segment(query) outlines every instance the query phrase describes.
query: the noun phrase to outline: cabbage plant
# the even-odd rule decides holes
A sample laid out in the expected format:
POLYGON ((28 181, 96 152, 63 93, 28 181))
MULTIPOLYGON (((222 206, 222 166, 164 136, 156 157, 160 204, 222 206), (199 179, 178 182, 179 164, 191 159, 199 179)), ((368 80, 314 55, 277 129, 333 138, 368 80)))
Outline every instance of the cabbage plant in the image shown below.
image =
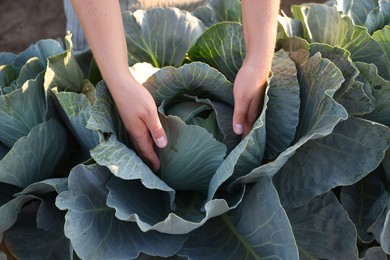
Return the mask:
POLYGON ((388 76, 386 38, 387 2, 343 1, 325 4, 306 4, 292 7, 293 18, 280 16, 278 38, 270 76, 268 80, 262 112, 247 137, 243 139, 233 133, 231 124, 234 105, 233 82, 246 54, 241 21, 240 2, 236 0, 212 1, 190 13, 176 8, 156 9, 122 13, 128 47, 129 68, 154 98, 169 144, 165 149, 156 148, 162 167, 154 173, 136 153, 106 85, 101 77, 90 50, 74 53, 70 34, 65 39, 64 44, 51 40, 40 41, 21 54, 1 53, 0 58, 0 123, 0 240, 6 252, 22 259, 147 259, 154 258, 191 259, 248 259, 271 258, 294 259, 382 259, 389 251, 388 216, 388 150, 390 138, 387 107, 388 76))

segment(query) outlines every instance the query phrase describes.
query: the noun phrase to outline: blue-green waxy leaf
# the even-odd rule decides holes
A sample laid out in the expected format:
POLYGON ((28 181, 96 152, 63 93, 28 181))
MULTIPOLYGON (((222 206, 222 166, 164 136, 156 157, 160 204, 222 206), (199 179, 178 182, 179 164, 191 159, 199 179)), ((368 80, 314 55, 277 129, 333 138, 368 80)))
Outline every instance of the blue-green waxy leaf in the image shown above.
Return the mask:
POLYGON ((168 117, 161 117, 160 119, 168 138, 168 145, 164 148, 158 150, 158 155, 160 159, 161 165, 159 172, 162 180, 177 191, 180 190, 192 190, 207 193, 210 181, 226 155, 226 146, 214 139, 212 135, 203 128, 195 125, 186 125, 180 118, 170 116, 168 117))
MULTIPOLYGON (((274 160, 254 169, 248 174, 243 176, 236 180, 236 184, 252 182, 258 178, 265 175, 271 176, 277 173, 290 158, 306 143, 310 140, 317 139, 329 135, 340 121, 347 119, 347 113, 343 107, 334 100, 333 95, 340 88, 341 84, 344 80, 340 71, 333 63, 326 59, 322 59, 319 54, 314 55, 308 59, 308 53, 303 50, 292 54, 292 59, 296 62, 298 71, 298 78, 300 86, 300 119, 294 141, 289 147, 285 150, 274 160)), ((289 102, 289 97, 286 96, 284 102, 289 102)), ((312 175, 311 171, 306 174, 312 175)))
POLYGON ((184 240, 188 237, 185 235, 170 235, 161 233, 154 231, 144 232, 140 230, 136 223, 132 222, 122 221, 115 217, 115 210, 107 206, 106 202, 108 191, 106 184, 110 177, 111 173, 104 167, 97 165, 88 166, 80 165, 73 168, 69 176, 69 191, 62 192, 57 198, 56 204, 60 209, 67 210, 65 220, 65 234, 71 241, 75 251, 80 258, 85 259, 129 259, 137 257, 142 252, 151 255, 167 257, 175 254, 182 247, 184 240))
POLYGON ((22 187, 26 187, 32 183, 46 179, 53 175, 53 170, 69 155, 69 144, 67 131, 54 118, 39 124, 32 129, 28 135, 19 139, 8 153, 0 162, 0 181, 22 187))
POLYGON ((17 89, 21 88, 25 82, 31 79, 35 79, 40 73, 43 69, 41 67, 39 59, 35 57, 29 59, 26 63, 21 69, 19 75, 15 75, 15 79, 11 82, 9 80, 11 75, 11 80, 13 76, 13 71, 9 71, 9 66, 11 65, 4 66, 4 70, 0 68, 0 73, 4 75, 0 75, 1 81, 4 81, 0 84, 1 85, 5 86, 2 88, 2 94, 8 94, 17 89))
MULTIPOLYGON (((390 2, 386 0, 385 1, 379 0, 381 1, 376 1, 377 6, 372 8, 371 9, 364 24, 364 25, 368 30, 369 33, 372 34, 376 31, 381 29, 386 26, 390 24, 390 2)), ((364 2, 366 1, 361 1, 364 2)))
POLYGON ((215 25, 206 30, 199 38, 194 46, 189 50, 188 54, 190 61, 202 61, 217 69, 227 77, 232 82, 233 82, 239 69, 241 66, 246 52, 244 39, 243 37, 242 24, 231 22, 223 22, 215 25))
POLYGON ((221 22, 225 21, 238 22, 242 23, 242 19, 241 2, 238 0, 210 0, 207 5, 197 7, 192 13, 193 15, 197 17, 208 27, 221 22))
MULTIPOLYGON (((53 56, 48 59, 48 63, 47 68, 45 74, 45 89, 51 89, 57 86, 58 92, 65 91, 80 92, 82 83, 86 77, 76 59, 72 49, 69 49, 64 52, 60 54, 53 56)), ((68 41, 70 41, 70 34, 67 38, 68 41)))
POLYGON ((60 211, 61 215, 47 215, 45 219, 57 218, 60 220, 58 224, 49 230, 38 229, 36 225, 34 212, 23 212, 19 214, 18 220, 5 234, 4 240, 12 254, 18 259, 43 259, 48 260, 52 259, 65 260, 72 259, 73 251, 69 240, 65 237, 63 229, 64 225, 64 214, 60 211))
POLYGON ((9 152, 10 148, 9 148, 1 143, 0 144, 0 162, 4 156, 9 152))
POLYGON ((18 75, 17 71, 16 70, 12 65, 8 64, 6 65, 1 65, 0 68, 0 95, 7 94, 5 90, 7 89, 7 85, 8 86, 17 79, 18 75))
POLYGON ((315 198, 300 208, 286 209, 287 214, 290 221, 299 250, 300 259, 358 259, 356 242, 356 230, 347 213, 340 204, 333 193, 330 192, 315 198))
POLYGON ((133 13, 129 12, 123 12, 122 16, 124 24, 127 44, 129 65, 131 66, 136 63, 141 62, 149 62, 155 67, 161 67, 170 65, 176 67, 181 65, 188 50, 195 42, 206 28, 200 20, 186 11, 175 8, 157 8, 145 11, 140 9, 133 13))
POLYGON ((385 215, 385 219, 383 225, 383 229, 381 233, 380 234, 380 242, 383 249, 386 253, 386 254, 390 254, 390 229, 389 231, 390 223, 390 211, 389 209, 385 215))
POLYGON ((183 100, 183 95, 195 96, 199 98, 206 98, 212 100, 224 102, 232 106, 234 105, 233 94, 233 84, 229 81, 217 70, 204 63, 198 62, 191 62, 193 63, 186 64, 179 68, 167 67, 162 68, 146 81, 144 85, 149 91, 159 106, 163 101, 169 103, 176 99, 183 100))
POLYGON ((369 243, 373 241, 374 238, 372 234, 368 234, 368 230, 379 218, 387 204, 388 198, 388 194, 385 190, 384 184, 376 174, 372 173, 355 184, 350 186, 343 187, 340 196, 341 202, 344 208, 348 213, 350 218, 354 223, 357 229, 358 235, 360 240, 365 243, 369 243))
POLYGON ((268 93, 269 99, 266 112, 266 126, 267 130, 266 155, 267 159, 273 159, 290 145, 294 138, 295 134, 295 130, 298 124, 300 103, 299 92, 299 85, 297 77, 297 71, 295 63, 291 60, 286 52, 282 50, 275 53, 272 65, 272 69, 273 75, 268 93))
POLYGON ((3 51, 4 52, 0 52, 0 66, 9 64, 13 64, 17 56, 17 55, 11 52, 7 52, 3 51))
MULTIPOLYGON (((246 175, 255 168, 260 166, 264 156, 266 141, 265 114, 267 108, 268 96, 267 92, 269 88, 267 87, 264 100, 263 110, 258 118, 255 122, 251 130, 248 134, 229 154, 222 164, 217 170, 211 181, 209 188, 209 192, 208 199, 212 198, 221 184, 226 181, 230 183, 238 178, 246 175)), ((236 188, 233 184, 229 189, 232 189, 236 188)))
POLYGON ((160 179, 152 171, 135 152, 119 141, 117 139, 114 134, 107 140, 102 142, 95 148, 91 150, 91 157, 100 165, 106 166, 115 176, 125 180, 141 180, 144 186, 150 189, 160 190, 169 193, 172 201, 174 196, 175 191, 160 179))
POLYGON ((17 140, 29 133, 31 129, 40 123, 44 120, 44 114, 46 110, 46 105, 43 84, 43 74, 41 74, 34 80, 30 80, 25 83, 21 89, 15 91, 10 94, 0 96, 0 122, 1 126, 0 131, 0 141, 4 144, 11 148, 17 140))
POLYGON ((18 216, 16 223, 9 229, 5 233, 5 241, 8 248, 17 259, 70 259, 73 252, 69 241, 64 234, 64 217, 65 213, 59 210, 55 205, 55 199, 59 191, 67 190, 67 179, 48 179, 41 182, 35 183, 29 186, 20 193, 16 199, 25 197, 24 200, 26 202, 18 216))
POLYGON ((359 71, 356 65, 352 62, 350 53, 346 50, 337 46, 333 47, 327 44, 313 43, 310 46, 310 51, 312 55, 320 51, 322 57, 331 60, 341 71, 345 80, 344 81, 341 86, 336 92, 334 96, 335 100, 342 105, 347 110, 349 115, 362 115, 371 112, 374 108, 374 99, 371 94, 371 88, 367 89, 364 84, 358 80, 359 71))
POLYGON ((373 246, 375 247, 370 247, 367 251, 363 259, 364 260, 387 260, 387 255, 384 251, 380 246, 373 246))
POLYGON ((287 259, 298 259, 298 252, 292 230, 286 214, 279 202, 277 193, 269 177, 263 177, 255 184, 248 188, 243 200, 237 208, 223 215, 211 220, 202 227, 190 233, 190 237, 185 243, 179 255, 187 256, 191 259, 264 259, 270 258, 287 259))
POLYGON ((108 206, 115 209, 115 215, 118 219, 132 222, 136 222, 140 229, 144 232, 152 231, 153 230, 169 234, 186 234, 202 226, 215 216, 218 216, 236 207, 241 201, 245 190, 242 189, 231 196, 220 199, 215 199, 207 201, 205 195, 199 192, 193 191, 177 192, 175 196, 175 204, 172 206, 169 198, 166 193, 156 189, 148 189, 138 180, 127 181, 119 178, 113 177, 108 181, 107 186, 109 190, 107 201, 108 206))
POLYGON ((229 152, 236 146, 239 141, 239 137, 234 134, 232 127, 233 105, 234 105, 233 96, 233 85, 220 72, 204 63, 198 62, 188 63, 179 68, 166 67, 157 72, 143 84, 150 92, 159 106, 159 110, 162 114, 178 116, 189 124, 194 124, 189 122, 195 116, 207 110, 214 110, 216 117, 218 126, 223 136, 222 141, 227 147, 229 152))
POLYGON ((323 4, 310 4, 312 5, 294 6, 292 8, 293 15, 300 20, 303 25, 305 33, 304 38, 310 42, 316 42, 325 43, 334 46, 339 46, 347 50, 351 53, 351 57, 353 61, 358 61, 376 64, 381 75, 388 78, 390 74, 388 70, 384 52, 378 43, 370 35, 365 27, 354 25, 351 19, 347 16, 342 17, 335 7, 331 7, 323 4))
POLYGON ((98 132, 86 128, 92 106, 90 102, 84 94, 79 94, 72 92, 58 92, 56 88, 52 90, 55 95, 60 105, 59 109, 63 112, 62 117, 68 127, 81 145, 85 152, 88 157, 89 155, 89 151, 95 147, 99 144, 99 136, 98 132))
MULTIPOLYGON (((4 240, 3 239, 4 233, 6 231, 14 225, 17 220, 18 215, 21 211, 23 206, 28 202, 34 199, 36 197, 31 195, 32 196, 19 196, 2 205, 0 205, 0 241, 4 240)), ((1 183, 0 186, 2 188, 4 188, 4 187, 1 183)), ((4 193, 3 189, 2 190, 4 193)))
POLYGON ((311 140, 295 151, 295 153, 274 177, 273 181, 278 190, 282 205, 289 207, 297 207, 301 206, 312 198, 328 191, 337 186, 352 185, 374 170, 378 166, 382 160, 385 152, 389 147, 390 133, 389 128, 377 123, 358 118, 351 118, 338 124, 330 135, 319 139, 311 140))
POLYGON ((388 42, 389 44, 390 38, 390 26, 388 25, 381 30, 376 31, 372 36, 375 41, 380 45, 380 50, 382 50, 384 54, 384 64, 380 64, 373 62, 372 63, 376 64, 378 67, 379 74, 383 76, 385 79, 390 80, 390 48, 388 42))
POLYGON ((39 59, 41 68, 42 70, 46 69, 47 63, 47 59, 52 56, 56 55, 63 52, 65 50, 61 46, 59 42, 51 39, 43 39, 30 46, 30 47, 18 54, 13 63, 16 68, 20 70, 25 63, 32 57, 36 57, 39 59))
POLYGON ((379 0, 345 0, 339 1, 341 0, 336 0, 335 5, 339 11, 341 11, 343 15, 349 16, 356 25, 363 25, 365 24, 367 19, 370 14, 371 10, 375 9, 378 5, 379 0))
POLYGON ((300 108, 300 120, 296 132, 295 140, 300 142, 308 136, 312 139, 327 135, 331 132, 333 127, 341 120, 347 119, 347 113, 343 107, 334 100, 334 95, 344 81, 344 77, 334 63, 324 58, 318 53, 307 59, 307 61, 301 60, 299 53, 292 59, 297 63, 298 69, 298 79, 301 87, 300 92, 301 105, 300 108))
POLYGON ((0 187, 2 192, 0 194, 0 206, 2 206, 11 200, 16 196, 13 196, 22 190, 20 187, 19 187, 5 183, 0 183, 0 187))
POLYGON ((20 210, 23 205, 25 200, 20 198, 15 199, 15 194, 20 193, 21 188, 8 184, 4 183, 0 183, 0 191, 1 189, 0 198, 0 241, 2 241, 4 231, 8 230, 16 221, 17 216, 20 210))
POLYGON ((110 93, 109 89, 104 81, 100 81, 96 87, 96 101, 91 108, 90 117, 87 122, 87 128, 94 131, 98 131, 100 133, 111 134, 115 134, 119 140, 126 144, 130 144, 128 133, 121 120, 121 118, 110 93))
POLYGON ((209 2, 209 6, 213 9, 215 16, 215 18, 216 22, 229 21, 237 22, 241 22, 242 20, 241 2, 238 0, 210 0, 209 2))
POLYGON ((373 111, 368 114, 364 115, 364 117, 375 122, 381 123, 390 126, 390 81, 385 79, 378 75, 378 70, 376 65, 359 62, 355 63, 358 68, 360 72, 360 76, 370 85, 372 90, 372 95, 375 100, 374 105, 375 107, 373 111))

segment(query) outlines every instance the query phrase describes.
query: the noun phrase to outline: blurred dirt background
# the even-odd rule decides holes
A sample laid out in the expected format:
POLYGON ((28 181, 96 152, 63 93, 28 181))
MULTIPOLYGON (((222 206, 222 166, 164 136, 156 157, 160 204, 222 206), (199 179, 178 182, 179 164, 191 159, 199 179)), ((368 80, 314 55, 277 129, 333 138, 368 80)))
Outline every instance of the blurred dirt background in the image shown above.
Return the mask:
MULTIPOLYGON (((58 38, 63 39, 65 35, 65 24, 66 20, 63 7, 63 0, 0 0, 0 51, 7 51, 17 53, 21 52, 32 44, 41 39, 51 38, 56 39, 58 38)), ((281 9, 288 15, 290 15, 290 4, 298 4, 306 2, 325 2, 321 0, 309 0, 305 1, 301 0, 281 0, 281 9)))

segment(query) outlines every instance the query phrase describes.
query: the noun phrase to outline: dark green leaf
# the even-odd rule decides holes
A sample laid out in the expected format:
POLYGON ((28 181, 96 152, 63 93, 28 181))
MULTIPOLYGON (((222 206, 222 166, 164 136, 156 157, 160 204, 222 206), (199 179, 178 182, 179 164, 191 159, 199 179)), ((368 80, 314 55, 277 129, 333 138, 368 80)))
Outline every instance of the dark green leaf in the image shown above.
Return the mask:
POLYGON ((296 150, 294 154, 274 177, 274 183, 278 190, 283 205, 289 207, 297 207, 301 206, 314 197, 328 191, 337 186, 348 185, 352 185, 373 171, 379 165, 383 158, 385 152, 389 146, 390 134, 389 128, 373 122, 358 118, 351 118, 338 124, 330 135, 319 139, 311 140, 304 144, 300 149, 296 150))
POLYGON ((215 25, 206 30, 199 38, 194 46, 189 50, 188 54, 190 61, 201 61, 206 63, 215 68, 222 73, 233 83, 237 73, 242 64, 246 51, 242 28, 242 25, 238 23, 228 22, 223 22, 215 25))
POLYGON ((356 231, 346 212, 337 200, 334 193, 330 192, 313 199, 302 207, 293 209, 287 209, 287 214, 291 223, 294 235, 298 245, 300 258, 301 260, 312 259, 358 259, 356 242, 356 231))
POLYGON ((153 64, 154 67, 162 67, 170 65, 176 67, 181 65, 188 50, 195 42, 198 37, 202 34, 205 28, 201 21, 186 11, 175 8, 156 8, 147 11, 139 10, 133 13, 129 12, 123 12, 122 14, 125 30, 127 44, 129 65, 131 66, 136 63, 141 62, 147 62, 153 64))
POLYGON ((115 210, 107 206, 106 202, 108 191, 105 185, 110 177, 111 173, 105 168, 97 165, 89 166, 80 165, 72 169, 69 178, 69 191, 62 192, 57 198, 56 204, 60 209, 67 210, 65 226, 65 234, 71 241, 78 256, 83 259, 109 258, 122 259, 128 259, 137 257, 142 252, 152 255, 161 256, 170 256, 175 254, 182 246, 184 241, 187 237, 184 235, 170 235, 161 233, 154 231, 144 232, 140 230, 136 223, 132 222, 122 221, 115 217, 115 210))
POLYGON ((285 212, 278 201, 278 196, 269 177, 264 177, 255 184, 249 188, 240 205, 235 209, 219 217, 209 220, 207 224, 199 229, 192 232, 178 255, 188 256, 191 259, 264 259, 268 258, 291 259, 298 259, 298 252, 290 224, 288 220, 285 212))
POLYGON ((341 202, 344 208, 348 212, 350 219, 355 223, 360 240, 365 243, 369 243, 373 241, 373 237, 372 234, 368 234, 368 228, 377 221, 385 208, 388 200, 388 194, 385 190, 384 185, 376 174, 372 173, 355 184, 350 186, 343 187, 340 194, 341 202))
POLYGON ((52 171, 67 157, 69 150, 69 145, 68 134, 64 128, 54 119, 49 119, 51 120, 42 122, 32 129, 28 135, 19 139, 7 154, 0 162, 0 181, 22 187, 26 187, 32 183, 46 179, 52 176, 54 172, 52 171))
POLYGON ((15 91, 11 94, 0 96, 0 122, 2 127, 0 129, 0 141, 2 142, 10 148, 22 137, 26 136, 33 128, 44 120, 44 116, 46 109, 46 105, 43 84, 43 72, 34 80, 30 80, 25 83, 22 88, 15 91))

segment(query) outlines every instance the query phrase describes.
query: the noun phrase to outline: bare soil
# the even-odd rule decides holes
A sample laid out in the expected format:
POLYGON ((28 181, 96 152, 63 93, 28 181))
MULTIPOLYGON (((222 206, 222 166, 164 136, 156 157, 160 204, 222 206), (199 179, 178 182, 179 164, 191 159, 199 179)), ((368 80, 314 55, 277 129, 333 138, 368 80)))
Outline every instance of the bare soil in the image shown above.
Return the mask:
MULTIPOLYGON (((63 39, 65 35, 65 26, 66 20, 63 7, 63 0, 26 0, 22 1, 8 0, 0 0, 0 51, 7 51, 17 53, 27 48, 32 44, 41 39, 52 38, 54 39, 59 38, 63 39)), ((306 2, 324 2, 321 0, 310 0, 306 1, 300 0, 281 0, 281 9, 288 15, 290 15, 290 6, 293 4, 300 4, 306 2)))

